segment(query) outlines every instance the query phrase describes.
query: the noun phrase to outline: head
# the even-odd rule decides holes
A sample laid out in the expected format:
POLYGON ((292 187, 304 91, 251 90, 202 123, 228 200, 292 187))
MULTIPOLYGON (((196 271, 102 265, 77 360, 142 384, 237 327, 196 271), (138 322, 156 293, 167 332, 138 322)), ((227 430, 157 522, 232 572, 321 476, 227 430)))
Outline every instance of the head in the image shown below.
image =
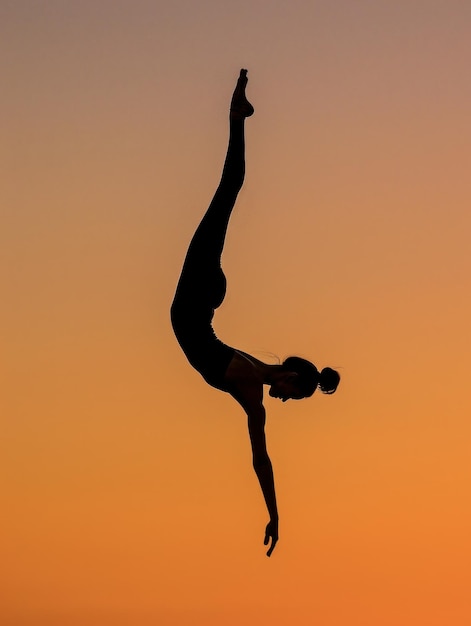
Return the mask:
POLYGON ((310 362, 299 357, 289 357, 281 365, 281 373, 278 379, 271 385, 270 394, 273 397, 277 397, 285 401, 288 399, 300 399, 312 396, 318 386, 324 394, 331 394, 335 392, 340 380, 339 374, 334 370, 328 367, 319 372, 315 366, 310 362))

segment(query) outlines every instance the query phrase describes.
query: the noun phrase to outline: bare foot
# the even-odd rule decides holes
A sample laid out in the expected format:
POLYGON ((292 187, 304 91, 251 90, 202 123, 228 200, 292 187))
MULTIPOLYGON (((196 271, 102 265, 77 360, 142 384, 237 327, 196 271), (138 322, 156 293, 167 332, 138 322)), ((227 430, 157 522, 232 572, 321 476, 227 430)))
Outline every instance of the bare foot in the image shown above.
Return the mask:
POLYGON ((244 119, 254 114, 254 108, 247 99, 245 93, 245 89, 248 81, 247 76, 247 69, 241 69, 239 78, 235 89, 232 98, 230 110, 230 119, 244 119))

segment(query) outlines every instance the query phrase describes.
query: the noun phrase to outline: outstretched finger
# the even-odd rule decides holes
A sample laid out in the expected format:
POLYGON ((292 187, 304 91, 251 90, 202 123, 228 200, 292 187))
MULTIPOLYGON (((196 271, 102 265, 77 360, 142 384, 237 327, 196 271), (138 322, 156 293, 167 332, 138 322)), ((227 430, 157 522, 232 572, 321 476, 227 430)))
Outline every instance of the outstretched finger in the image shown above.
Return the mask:
MULTIPOLYGON (((276 539, 272 537, 272 540, 271 545, 269 549, 266 554, 269 558, 270 557, 274 549, 277 542, 277 539, 276 539)), ((265 545, 268 543, 267 541, 265 545)))

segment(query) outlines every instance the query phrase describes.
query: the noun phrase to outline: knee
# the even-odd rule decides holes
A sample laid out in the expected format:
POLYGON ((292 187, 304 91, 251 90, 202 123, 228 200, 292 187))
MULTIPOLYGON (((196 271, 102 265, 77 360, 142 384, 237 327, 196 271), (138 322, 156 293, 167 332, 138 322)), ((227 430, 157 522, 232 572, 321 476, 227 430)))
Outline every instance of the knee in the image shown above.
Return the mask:
POLYGON ((233 173, 235 172, 228 173, 224 172, 220 185, 220 189, 223 193, 228 195, 230 198, 235 200, 243 185, 244 179, 244 172, 233 173))

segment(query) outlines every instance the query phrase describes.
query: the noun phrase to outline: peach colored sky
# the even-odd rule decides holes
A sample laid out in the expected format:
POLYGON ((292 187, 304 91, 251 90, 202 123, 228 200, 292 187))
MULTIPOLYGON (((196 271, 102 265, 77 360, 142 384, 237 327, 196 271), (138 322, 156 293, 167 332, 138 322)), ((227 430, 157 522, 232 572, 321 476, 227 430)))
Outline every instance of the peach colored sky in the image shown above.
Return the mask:
POLYGON ((470 622, 470 433, 469 365, 471 352, 470 161, 471 84, 469 76, 471 5, 457 0, 240 2, 54 1, 0 4, 2 164, 1 208, 1 466, 0 621, 9 626, 239 625, 304 626, 467 626, 470 622), (206 386, 186 362, 171 333, 167 314, 187 244, 217 185, 226 148, 228 102, 240 66, 249 68, 249 93, 257 112, 247 123, 247 179, 231 223, 224 262, 230 288, 214 324, 222 339, 261 358, 298 354, 341 369, 342 384, 337 395, 283 404, 267 397, 267 437, 277 485, 280 513, 280 542, 269 561, 262 546, 266 514, 253 469, 243 412, 229 397, 206 386))

